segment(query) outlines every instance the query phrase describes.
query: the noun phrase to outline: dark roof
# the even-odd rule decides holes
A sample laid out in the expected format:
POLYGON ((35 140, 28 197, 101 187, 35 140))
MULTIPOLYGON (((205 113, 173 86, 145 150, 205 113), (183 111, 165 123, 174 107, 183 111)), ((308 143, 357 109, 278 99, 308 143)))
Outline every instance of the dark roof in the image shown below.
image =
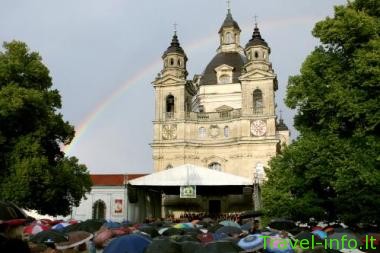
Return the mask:
POLYGON ((219 33, 221 33, 224 27, 233 27, 239 30, 240 31, 241 31, 240 28, 237 23, 233 18, 229 9, 228 8, 228 12, 224 21, 219 31, 219 33))
POLYGON ((255 24, 254 33, 253 31, 252 37, 246 45, 246 49, 247 48, 251 46, 261 45, 267 47, 268 47, 268 45, 266 41, 262 38, 258 27, 255 24))
POLYGON ((90 176, 93 184, 93 186, 121 186, 125 185, 128 181, 133 179, 147 175, 148 174, 91 174, 90 176))
POLYGON ((280 118, 279 122, 276 127, 276 130, 279 131, 284 131, 288 130, 288 128, 284 122, 282 118, 280 118))
POLYGON ((238 78, 240 77, 242 68, 246 62, 246 57, 237 52, 221 52, 216 55, 210 62, 207 66, 201 78, 200 85, 207 84, 217 84, 217 79, 215 69, 216 68, 221 65, 225 64, 230 66, 233 67, 233 83, 239 82, 238 78))
POLYGON ((177 53, 185 55, 185 53, 181 46, 180 45, 178 38, 175 32, 174 34, 170 45, 164 53, 162 57, 164 58, 168 53, 177 53))

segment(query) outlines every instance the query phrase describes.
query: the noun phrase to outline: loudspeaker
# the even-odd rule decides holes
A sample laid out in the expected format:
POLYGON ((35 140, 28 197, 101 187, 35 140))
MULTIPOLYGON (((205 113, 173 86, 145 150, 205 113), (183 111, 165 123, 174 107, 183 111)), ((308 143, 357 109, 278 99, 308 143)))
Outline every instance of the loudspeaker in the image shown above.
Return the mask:
POLYGON ((136 203, 138 202, 138 198, 137 189, 133 187, 129 186, 128 185, 127 191, 128 199, 129 203, 136 203))

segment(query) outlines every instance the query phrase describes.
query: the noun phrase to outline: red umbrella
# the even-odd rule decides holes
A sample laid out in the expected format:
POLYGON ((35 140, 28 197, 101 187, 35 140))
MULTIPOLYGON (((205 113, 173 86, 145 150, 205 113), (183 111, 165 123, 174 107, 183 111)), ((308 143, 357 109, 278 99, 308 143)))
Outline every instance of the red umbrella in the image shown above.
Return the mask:
POLYGON ((366 246, 366 240, 369 245, 370 242, 370 238, 374 238, 372 239, 373 241, 373 245, 375 246, 379 246, 380 244, 380 233, 368 233, 368 234, 363 236, 361 239, 361 240, 364 246, 365 244, 366 246))
POLYGON ((45 225, 36 223, 33 223, 25 227, 23 231, 25 234, 34 235, 38 233, 49 229, 49 227, 45 225))

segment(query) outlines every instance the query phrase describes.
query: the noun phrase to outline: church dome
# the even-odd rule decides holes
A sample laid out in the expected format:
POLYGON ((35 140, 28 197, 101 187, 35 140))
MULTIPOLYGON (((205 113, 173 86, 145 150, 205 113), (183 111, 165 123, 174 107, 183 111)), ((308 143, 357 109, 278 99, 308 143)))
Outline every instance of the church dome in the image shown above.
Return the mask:
POLYGON ((201 85, 217 84, 217 78, 215 68, 224 64, 233 67, 232 74, 232 82, 237 83, 242 71, 242 69, 246 62, 246 57, 237 52, 220 52, 212 59, 205 69, 202 75, 200 82, 201 85))
POLYGON ((174 33, 171 44, 170 45, 164 53, 162 57, 164 58, 170 53, 176 53, 180 54, 185 55, 185 53, 181 46, 180 45, 178 38, 176 34, 177 33, 174 33))
POLYGON ((256 25, 253 32, 252 37, 246 45, 246 48, 253 46, 261 45, 262 46, 268 47, 268 45, 266 41, 262 38, 258 27, 256 25))
POLYGON ((239 26, 235 20, 233 18, 231 13, 229 9, 228 8, 228 12, 226 17, 222 25, 219 30, 219 32, 220 34, 223 30, 223 28, 232 27, 240 31, 241 31, 239 26))

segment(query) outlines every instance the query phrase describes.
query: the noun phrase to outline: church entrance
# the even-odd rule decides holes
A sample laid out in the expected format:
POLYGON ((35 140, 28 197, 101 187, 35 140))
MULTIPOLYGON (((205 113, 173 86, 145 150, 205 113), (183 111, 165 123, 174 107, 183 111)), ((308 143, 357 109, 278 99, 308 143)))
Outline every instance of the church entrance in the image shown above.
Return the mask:
POLYGON ((212 215, 217 215, 221 213, 221 201, 219 200, 209 200, 209 214, 212 215))
POLYGON ((93 205, 93 209, 92 218, 95 219, 105 219, 106 207, 105 202, 101 200, 97 200, 93 205))

